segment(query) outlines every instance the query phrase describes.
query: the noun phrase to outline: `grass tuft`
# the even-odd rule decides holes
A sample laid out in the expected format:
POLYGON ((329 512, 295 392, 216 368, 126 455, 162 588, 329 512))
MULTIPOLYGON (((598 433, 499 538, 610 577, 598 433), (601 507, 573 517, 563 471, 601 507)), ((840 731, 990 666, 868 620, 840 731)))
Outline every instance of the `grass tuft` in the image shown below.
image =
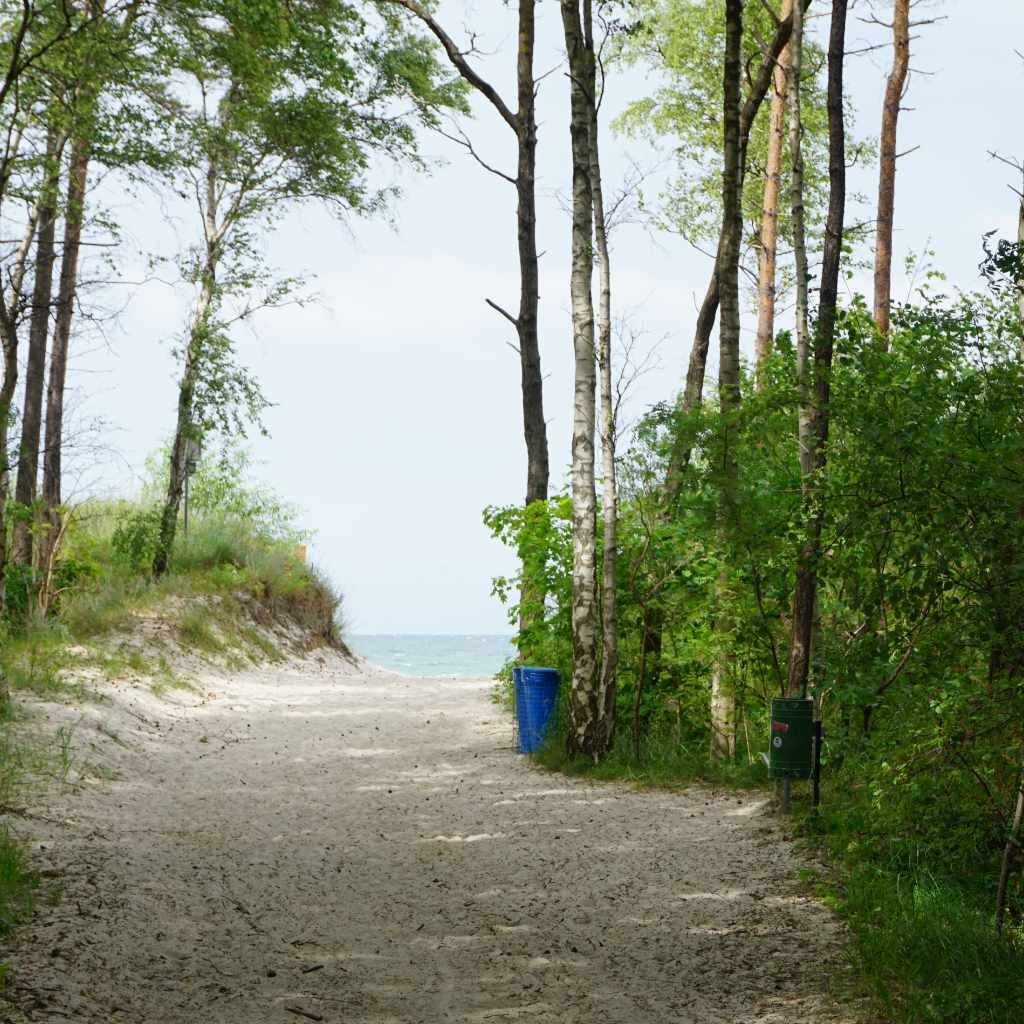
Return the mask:
POLYGON ((28 867, 26 854, 23 844, 5 827, 0 827, 0 939, 16 925, 30 915, 34 900, 34 894, 38 881, 28 867))
POLYGON ((204 602, 189 606, 181 616, 178 623, 178 631, 183 644, 192 649, 208 655, 218 656, 225 653, 227 646, 212 623, 210 610, 204 602))

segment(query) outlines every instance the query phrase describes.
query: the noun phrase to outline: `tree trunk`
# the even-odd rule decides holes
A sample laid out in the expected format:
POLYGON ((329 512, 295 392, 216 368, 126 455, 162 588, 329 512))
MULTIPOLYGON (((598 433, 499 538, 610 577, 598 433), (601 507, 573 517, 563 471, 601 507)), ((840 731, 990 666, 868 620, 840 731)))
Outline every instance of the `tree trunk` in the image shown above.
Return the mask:
MULTIPOLYGON (((617 641, 617 530, 618 500, 616 466, 616 420, 614 402, 612 366, 611 275, 600 157, 597 95, 591 105, 590 138, 590 170, 593 198, 594 232, 599 279, 599 297, 597 309, 597 358, 600 374, 603 539, 601 608, 602 618, 602 655, 598 696, 598 715, 604 725, 598 755, 606 754, 613 745, 616 713, 618 648, 617 641)), ((591 7, 589 3, 584 7, 586 44, 590 61, 596 63, 591 7)))
MULTIPOLYGON (((691 412, 701 404, 708 352, 720 301, 719 280, 722 240, 720 235, 714 264, 706 293, 699 311, 681 401, 681 408, 684 413, 691 412)), ((773 79, 781 54, 789 43, 793 25, 792 12, 789 17, 782 19, 756 76, 752 79, 749 91, 740 114, 740 184, 741 190, 746 168, 746 153, 751 129, 773 79)), ((688 444, 676 445, 670 455, 666 479, 669 507, 674 505, 691 452, 688 444)), ((809 6, 811 0, 803 0, 803 11, 809 6)))
POLYGON ((20 508, 13 529, 12 561, 20 565, 32 564, 33 545, 32 507, 36 499, 46 355, 49 330, 55 261, 56 206, 60 174, 60 161, 65 139, 51 128, 47 140, 47 174, 39 216, 34 288, 33 292, 19 456, 15 501, 20 508))
POLYGON ((47 394, 42 491, 42 518, 47 532, 40 544, 43 551, 42 561, 53 560, 53 547, 60 533, 60 507, 62 503, 62 454, 64 401, 69 345, 73 320, 78 274, 78 267, 91 147, 86 139, 77 136, 72 142, 65 216, 64 238, 47 394))
POLYGON ((575 372, 571 470, 573 513, 572 627, 573 661, 567 746, 570 754, 598 758, 603 733, 598 697, 595 457, 596 373, 593 300, 591 290, 593 267, 593 193, 591 177, 590 134, 595 77, 593 63, 585 43, 580 16, 579 0, 561 0, 560 4, 569 66, 571 98, 572 188, 572 255, 571 294, 575 372))
MULTIPOLYGON (((536 151, 537 137, 534 69, 536 0, 519 0, 517 75, 518 112, 511 112, 492 85, 481 77, 469 63, 466 52, 460 49, 419 0, 389 0, 417 17, 440 42, 454 68, 467 83, 485 98, 516 134, 518 148, 516 185, 517 193, 517 232, 520 269, 520 304, 517 318, 500 310, 515 325, 519 345, 524 432, 527 454, 527 485, 525 502, 529 519, 531 504, 547 500, 549 481, 549 457, 543 405, 543 385, 538 336, 539 281, 536 236, 536 151)), ((544 567, 523 545, 520 550, 523 582, 520 593, 520 659, 528 658, 530 626, 542 619, 544 611, 544 567)))
MULTIPOLYGON (((640 757, 641 721, 642 701, 646 676, 646 665, 649 651, 646 643, 641 643, 639 663, 633 701, 632 742, 634 759, 638 762, 640 757)), ((642 634, 645 638, 650 633, 650 623, 647 609, 645 607, 642 622, 642 634)))
POLYGON ((810 430, 811 458, 810 473, 803 473, 803 515, 806 533, 797 561, 793 603, 792 632, 786 691, 791 696, 806 695, 811 654, 824 509, 821 494, 821 477, 826 464, 830 413, 829 402, 846 195, 845 130, 843 115, 843 68, 848 0, 833 0, 828 57, 829 198, 825 232, 818 320, 815 328, 813 399, 810 430))
MULTIPOLYGON (((1022 263, 1021 275, 1018 281, 1018 310, 1022 322, 1024 322, 1024 190, 1021 191, 1018 215, 1018 258, 1022 263)), ((1024 338, 1021 339, 1021 357, 1024 358, 1024 338)))
POLYGON ((198 303, 190 331, 179 388, 175 429, 169 467, 168 482, 152 570, 157 580, 168 572, 176 534, 178 516, 186 480, 189 441, 197 440, 193 421, 195 392, 198 381, 202 358, 216 302, 216 279, 222 243, 227 229, 218 223, 218 182, 216 165, 211 159, 206 172, 206 202, 204 211, 206 248, 198 303))
MULTIPOLYGON (((1018 779, 1018 792, 1011 826, 1004 849, 998 881, 996 903, 996 925, 998 935, 1003 933, 1006 904, 1006 895, 1010 873, 1015 862, 1020 857, 1021 845, 1020 841, 1022 821, 1024 817, 1024 748, 1021 750, 1021 767, 1018 779)), ((1018 227, 1018 257, 1024 260, 1024 190, 1020 195, 1018 227)), ((1018 311, 1021 320, 1024 324, 1024 269, 1017 282, 1018 292, 1018 311)), ((1024 519, 1024 509, 1018 509, 1018 516, 1024 519)), ((1024 339, 1022 339, 1021 357, 1024 358, 1024 339)), ((1003 631, 997 626, 996 631, 999 635, 1003 631)))
MULTIPOLYGON (((785 122, 786 98, 788 85, 787 72, 789 49, 788 45, 780 55, 778 65, 774 72, 765 173, 759 253, 758 304, 758 322, 755 346, 758 390, 764 389, 765 365, 773 349, 776 294, 778 227, 778 207, 781 188, 781 175, 785 122)), ((782 17, 789 17, 792 13, 792 0, 783 0, 782 17)))
MULTIPOLYGON (((518 84, 518 111, 516 117, 516 132, 518 152, 516 185, 517 193, 517 232, 520 273, 520 305, 516 324, 520 356, 524 434, 527 453, 527 484, 525 501, 528 511, 531 504, 547 501, 549 480, 549 459, 543 405, 543 388, 538 333, 539 279, 536 234, 536 149, 537 143, 534 68, 535 38, 535 0, 520 0, 519 11, 517 78, 518 84)), ((545 596, 545 567, 543 555, 536 555, 527 544, 520 552, 523 579, 520 597, 520 658, 528 660, 530 628, 543 620, 545 596)))
MULTIPOLYGON (((2 353, 3 375, 0 384, 0 614, 4 610, 6 602, 6 571, 8 558, 7 541, 7 506, 10 488, 9 432, 18 378, 19 327, 25 299, 23 288, 29 256, 35 237, 41 203, 41 199, 31 208, 21 241, 12 258, 6 281, 0 281, 0 349, 2 353)), ((5 689, 2 694, 4 702, 7 696, 5 689)))
MULTIPOLYGON (((799 399, 797 436, 804 517, 809 515, 814 464, 814 448, 812 434, 811 366, 808 312, 808 269, 804 207, 804 171, 802 149, 802 106, 803 16, 797 11, 794 15, 794 31, 791 39, 789 100, 790 104, 789 141, 791 168, 791 209, 796 279, 796 380, 799 399)), ((808 588, 811 581, 804 562, 808 550, 805 545, 798 559, 794 597, 794 610, 786 689, 787 696, 801 696, 806 688, 810 658, 813 612, 813 592, 808 588)), ((808 530, 813 527, 807 519, 808 530)))
MULTIPOLYGON (((708 353, 720 301, 719 273, 721 264, 722 240, 720 235, 714 264, 708 286, 698 314, 680 405, 682 414, 689 414, 701 405, 708 353)), ((751 129, 776 72, 778 63, 790 40, 793 18, 791 13, 781 21, 756 77, 752 79, 750 89, 740 114, 740 190, 746 170, 746 153, 751 129)), ((669 456, 665 485, 665 519, 671 519, 678 501, 685 473, 690 461, 692 450, 688 439, 678 434, 669 456)), ((648 634, 644 641, 652 657, 651 686, 657 686, 660 669, 660 654, 662 643, 663 616, 658 609, 653 609, 648 634)), ((803 0, 803 9, 809 6, 810 0, 803 0)))
POLYGON ((893 29, 894 51, 892 68, 887 80, 883 108, 879 160, 879 181, 874 274, 874 319, 887 348, 890 323, 892 263, 892 245, 896 167, 897 126, 909 65, 910 0, 894 0, 894 16, 893 29))
POLYGON ((177 520, 186 478, 186 463, 188 443, 193 437, 192 419, 196 384, 201 357, 201 349, 208 325, 209 313, 212 305, 214 285, 212 279, 204 279, 202 293, 186 351, 183 373, 180 381, 175 431, 170 460, 168 483, 152 570, 154 577, 159 578, 167 574, 176 534, 177 520))
MULTIPOLYGON (((725 0, 726 36, 724 62, 723 217, 719 265, 719 286, 721 303, 719 393, 723 449, 722 476, 718 515, 722 556, 730 550, 737 513, 738 464, 736 460, 736 414, 740 405, 740 327, 739 266, 742 225, 741 202, 741 88, 743 13, 743 0, 725 0)), ((733 678, 734 657, 731 651, 733 629, 727 567, 722 567, 716 588, 715 649, 711 685, 712 757, 731 757, 735 750, 735 724, 733 678)))
POLYGON ((1004 849, 998 881, 996 903, 996 928, 999 935, 1003 934, 1006 906, 1006 896, 1010 874, 1014 863, 1019 857, 1021 846, 1020 840, 1022 821, 1024 821, 1024 751, 1022 751, 1020 772, 1018 776, 1018 790, 1012 822, 1004 849))
POLYGON ((801 476, 806 489, 812 468, 813 456, 810 434, 811 407, 810 398, 810 346, 808 312, 808 281, 809 275, 806 242, 804 188, 804 167, 802 151, 802 84, 801 79, 803 63, 803 13, 797 9, 794 13, 794 26, 790 46, 790 84, 788 89, 790 104, 789 141, 791 168, 791 209, 796 281, 796 376, 799 395, 798 436, 801 476))

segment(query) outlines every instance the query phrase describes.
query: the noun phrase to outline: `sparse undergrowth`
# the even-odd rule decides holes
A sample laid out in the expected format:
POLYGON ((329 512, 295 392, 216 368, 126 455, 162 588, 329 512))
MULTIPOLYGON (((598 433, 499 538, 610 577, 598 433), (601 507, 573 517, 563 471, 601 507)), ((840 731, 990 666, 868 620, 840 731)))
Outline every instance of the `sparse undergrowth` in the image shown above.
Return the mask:
POLYGON ((716 762, 710 759, 702 745, 685 744, 670 731, 655 731, 642 738, 638 756, 634 750, 631 736, 621 731, 610 754, 598 763, 582 757, 571 758, 567 755, 564 732, 557 727, 533 759, 540 765, 553 771, 600 780, 620 780, 642 787, 677 789, 696 783, 702 783, 729 788, 748 789, 763 787, 766 783, 764 766, 758 762, 752 764, 745 761, 716 762))
POLYGON ((819 885, 819 894, 847 921, 851 933, 850 954, 860 995, 868 997, 879 1014, 892 1024, 1018 1024, 1024 1002, 1024 927, 1011 921, 1001 938, 996 933, 992 882, 998 869, 999 845, 995 840, 982 846, 964 843, 963 805, 948 791, 942 793, 931 786, 907 787, 901 801, 878 801, 862 769, 850 764, 826 780, 819 814, 801 807, 797 826, 807 842, 825 853, 832 867, 819 885), (926 801, 930 817, 948 820, 944 840, 936 838, 941 831, 910 825, 924 814, 926 801))

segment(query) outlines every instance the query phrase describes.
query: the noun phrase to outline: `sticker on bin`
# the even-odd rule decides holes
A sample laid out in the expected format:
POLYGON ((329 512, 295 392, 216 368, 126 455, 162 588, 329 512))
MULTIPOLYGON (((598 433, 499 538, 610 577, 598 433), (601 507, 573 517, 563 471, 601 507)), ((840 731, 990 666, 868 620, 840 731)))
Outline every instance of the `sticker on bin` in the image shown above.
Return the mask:
POLYGON ((773 732, 787 733, 790 727, 788 723, 780 722, 771 722, 771 728, 773 732))

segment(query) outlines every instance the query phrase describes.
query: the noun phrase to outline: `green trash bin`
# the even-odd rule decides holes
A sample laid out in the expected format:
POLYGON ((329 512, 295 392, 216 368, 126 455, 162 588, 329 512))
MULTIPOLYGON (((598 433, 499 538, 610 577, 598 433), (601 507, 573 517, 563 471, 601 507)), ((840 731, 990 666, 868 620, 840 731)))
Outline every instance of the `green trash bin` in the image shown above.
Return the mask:
POLYGON ((813 773, 813 700, 798 698, 774 698, 771 703, 771 724, 769 754, 769 776, 778 779, 809 779, 813 773))

